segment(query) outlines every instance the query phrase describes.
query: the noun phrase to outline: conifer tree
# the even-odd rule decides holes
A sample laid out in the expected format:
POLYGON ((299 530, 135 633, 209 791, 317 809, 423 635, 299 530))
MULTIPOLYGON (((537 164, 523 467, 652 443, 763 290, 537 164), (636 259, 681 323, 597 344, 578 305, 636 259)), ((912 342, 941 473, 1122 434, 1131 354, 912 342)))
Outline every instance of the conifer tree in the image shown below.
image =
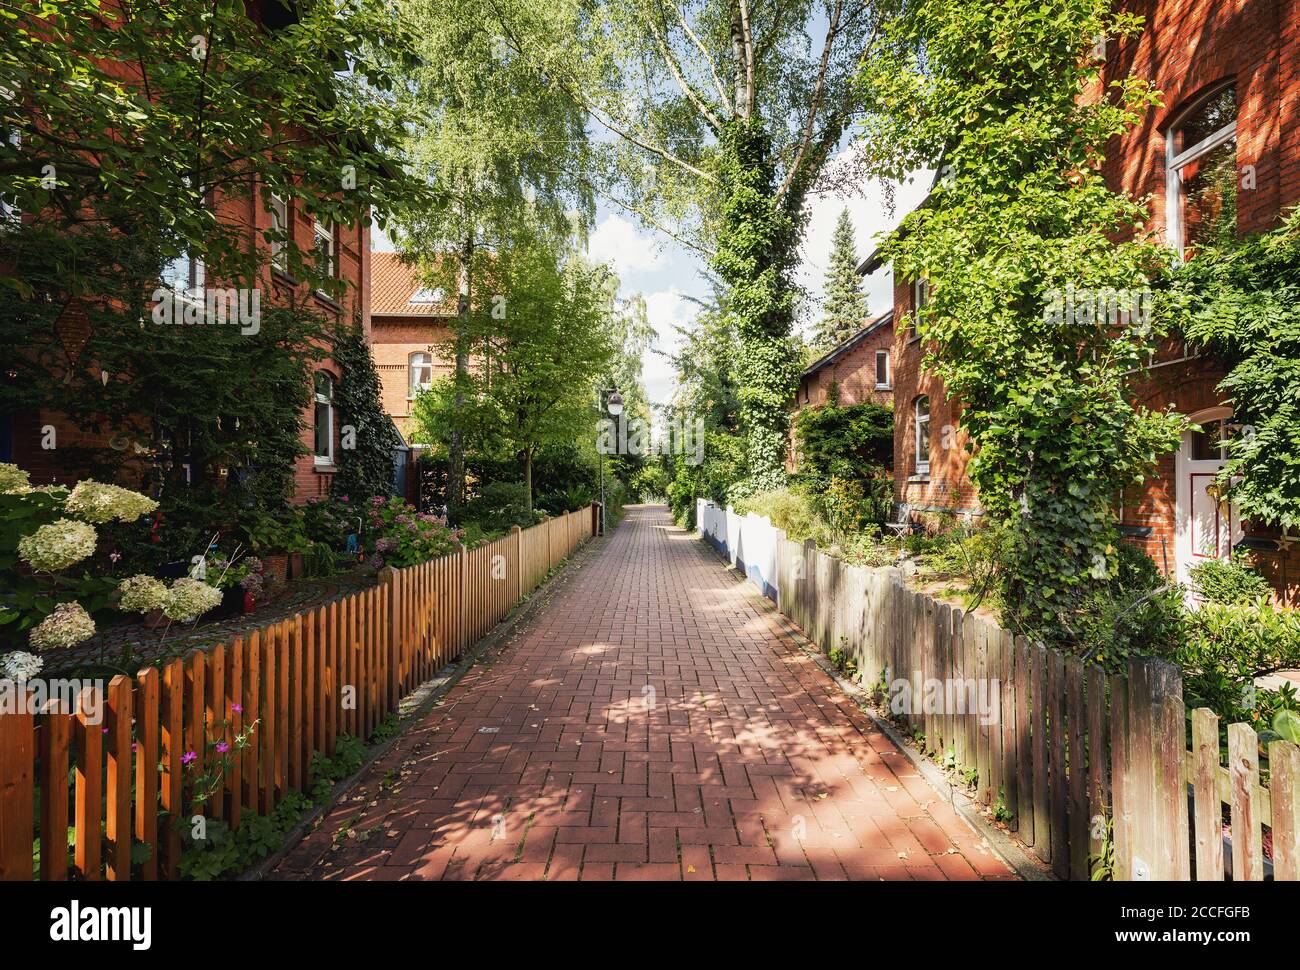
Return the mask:
POLYGON ((848 339, 864 324, 868 311, 867 297, 861 290, 857 269, 858 261, 852 223, 847 209, 842 209, 833 236, 829 267, 824 287, 823 317, 816 329, 814 340, 818 349, 823 353, 848 339))

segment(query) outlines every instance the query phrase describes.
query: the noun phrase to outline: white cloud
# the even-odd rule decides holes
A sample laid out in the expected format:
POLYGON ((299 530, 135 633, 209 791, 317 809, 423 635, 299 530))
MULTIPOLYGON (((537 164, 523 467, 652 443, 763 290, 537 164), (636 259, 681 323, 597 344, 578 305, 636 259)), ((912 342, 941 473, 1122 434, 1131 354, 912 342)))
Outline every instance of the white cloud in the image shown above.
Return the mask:
POLYGON ((643 371, 642 376, 648 399, 655 404, 666 404, 673 391, 676 375, 670 360, 663 354, 675 352, 680 346, 681 339, 675 328, 686 324, 693 319, 698 306, 683 297, 682 291, 672 288, 645 295, 647 316, 657 335, 654 348, 662 353, 647 350, 643 359, 643 371))
POLYGON ((588 254, 594 261, 609 263, 621 277, 629 273, 656 269, 663 260, 655 237, 639 231, 632 222, 616 214, 609 214, 602 219, 590 236, 588 244, 588 254))

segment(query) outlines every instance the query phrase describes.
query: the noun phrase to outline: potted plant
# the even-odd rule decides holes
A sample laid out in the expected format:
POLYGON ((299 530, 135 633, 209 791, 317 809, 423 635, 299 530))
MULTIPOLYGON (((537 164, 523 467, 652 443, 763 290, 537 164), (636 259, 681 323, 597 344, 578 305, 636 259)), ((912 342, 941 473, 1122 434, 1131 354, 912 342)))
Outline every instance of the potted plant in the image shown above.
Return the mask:
POLYGON ((301 572, 301 553, 307 547, 308 541, 299 516, 292 510, 279 513, 264 513, 256 517, 246 528, 249 544, 261 560, 263 576, 274 584, 284 584, 289 576, 289 562, 291 555, 297 554, 299 567, 301 572))

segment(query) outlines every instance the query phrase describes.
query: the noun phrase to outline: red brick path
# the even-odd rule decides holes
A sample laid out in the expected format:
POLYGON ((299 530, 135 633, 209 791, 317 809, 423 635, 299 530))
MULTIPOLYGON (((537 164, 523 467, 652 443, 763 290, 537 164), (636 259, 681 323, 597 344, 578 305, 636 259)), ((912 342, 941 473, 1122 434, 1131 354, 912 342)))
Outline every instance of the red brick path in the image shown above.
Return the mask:
POLYGON ((662 507, 630 508, 620 528, 486 664, 475 666, 367 777, 362 787, 286 858, 271 879, 539 880, 1006 879, 1012 874, 828 677, 784 634, 774 611, 703 543, 673 526, 662 507))

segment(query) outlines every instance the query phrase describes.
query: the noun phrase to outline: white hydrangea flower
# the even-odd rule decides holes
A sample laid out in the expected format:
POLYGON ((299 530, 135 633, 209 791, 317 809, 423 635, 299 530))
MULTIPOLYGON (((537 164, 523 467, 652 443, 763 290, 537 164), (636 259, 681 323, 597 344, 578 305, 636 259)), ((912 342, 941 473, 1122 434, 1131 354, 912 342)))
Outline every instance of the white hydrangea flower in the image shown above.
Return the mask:
POLYGON ((221 603, 223 595, 220 590, 201 581, 186 577, 176 580, 169 591, 167 599, 162 608, 165 615, 174 620, 182 622, 191 622, 221 603))
POLYGON ((94 523, 103 524, 115 519, 121 522, 131 522, 153 511, 158 507, 158 503, 144 495, 116 485, 101 483, 91 480, 84 480, 75 486, 65 501, 66 510, 94 523))
POLYGON ((93 525, 70 519, 60 519, 55 522, 41 527, 32 534, 19 539, 18 549, 19 557, 37 571, 58 572, 91 556, 95 550, 97 535, 93 525))
POLYGON ((162 581, 146 574, 138 574, 122 581, 118 588, 120 595, 119 608, 126 612, 148 613, 153 610, 163 608, 168 599, 169 591, 162 581))
POLYGON ((7 463, 0 463, 0 493, 16 490, 22 487, 30 487, 29 476, 27 472, 16 465, 7 463))
POLYGON ((27 681, 38 675, 44 666, 44 659, 36 655, 23 651, 13 651, 0 658, 0 669, 7 678, 16 681, 27 681))
POLYGON ((52 613, 30 631, 30 642, 33 647, 40 650, 71 647, 93 636, 96 630, 93 620, 81 605, 75 602, 67 602, 56 605, 52 613))

